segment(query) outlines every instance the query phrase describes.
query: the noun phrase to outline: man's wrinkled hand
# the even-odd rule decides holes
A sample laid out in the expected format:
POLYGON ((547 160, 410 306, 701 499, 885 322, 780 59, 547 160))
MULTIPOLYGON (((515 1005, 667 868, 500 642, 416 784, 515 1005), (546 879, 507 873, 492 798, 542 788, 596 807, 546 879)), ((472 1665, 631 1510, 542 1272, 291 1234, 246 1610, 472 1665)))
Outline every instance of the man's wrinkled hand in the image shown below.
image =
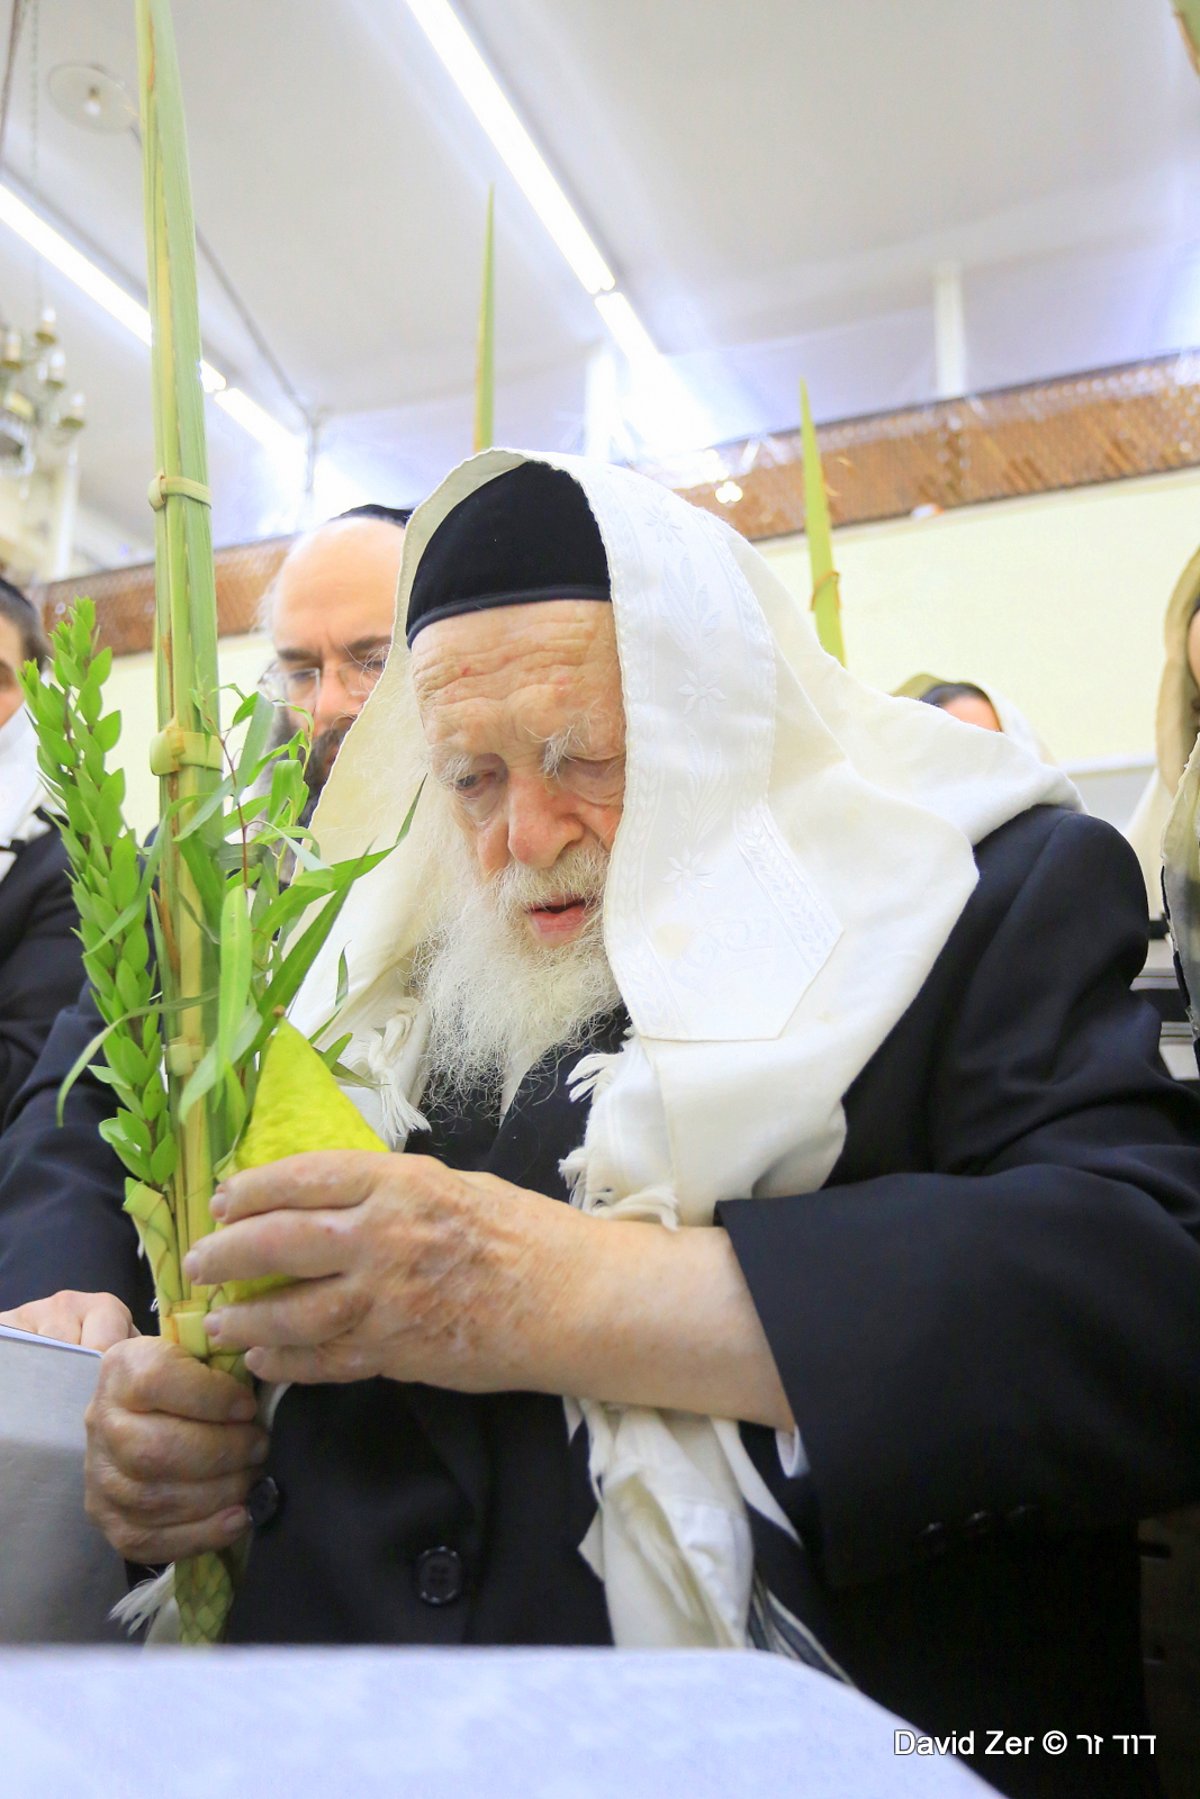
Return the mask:
POLYGON ((27 1303, 13 1310, 0 1313, 0 1323, 15 1329, 102 1352, 119 1342, 138 1336, 129 1308, 112 1294, 64 1290, 44 1299, 27 1303))
POLYGON ((244 1501, 268 1452, 268 1437, 255 1422, 255 1397, 228 1374, 209 1367, 159 1338, 139 1337, 112 1347, 103 1358, 96 1390, 87 1410, 86 1510, 117 1551, 129 1561, 154 1564, 228 1547, 249 1526, 244 1501))
POLYGON ((587 1222, 561 1203, 488 1175, 455 1171, 431 1157, 330 1151, 295 1156, 229 1177, 214 1205, 224 1227, 194 1245, 186 1265, 190 1280, 207 1285, 281 1274, 295 1284, 210 1314, 206 1327, 221 1349, 248 1349, 247 1366, 268 1381, 339 1382, 382 1376, 469 1391, 489 1391, 529 1384, 529 1344, 552 1324, 556 1307, 569 1305, 562 1276, 587 1222))

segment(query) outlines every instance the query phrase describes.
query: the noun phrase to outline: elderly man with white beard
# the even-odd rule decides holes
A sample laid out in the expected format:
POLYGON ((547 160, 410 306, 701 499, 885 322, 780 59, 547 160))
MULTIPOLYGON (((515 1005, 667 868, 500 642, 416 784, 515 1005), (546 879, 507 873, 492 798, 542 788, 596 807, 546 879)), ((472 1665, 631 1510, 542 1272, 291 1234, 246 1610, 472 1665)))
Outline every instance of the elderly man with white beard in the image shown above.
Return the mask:
POLYGON ((1070 784, 999 735, 963 732, 933 709, 871 693, 823 655, 790 598, 736 533, 628 471, 495 451, 464 464, 413 517, 399 587, 407 632, 337 761, 314 822, 326 855, 386 841, 429 772, 410 839, 359 884, 295 1014, 306 1029, 327 1017, 343 951, 350 989, 336 1027, 373 1090, 351 1090, 396 1153, 305 1155, 229 1178, 213 1203, 223 1228, 190 1252, 195 1281, 289 1275, 293 1285, 209 1316, 208 1333, 265 1383, 260 1425, 237 1383, 157 1340, 132 1338, 107 1351, 89 1421, 89 1510, 124 1555, 153 1563, 250 1538, 228 1634, 232 1642, 710 1645, 774 1650, 850 1680, 930 1733, 975 1732, 978 1763, 1003 1792, 1130 1794, 1148 1790, 1143 1765, 1114 1755, 1083 1762, 1076 1734, 1143 1730, 1134 1521, 1200 1494, 1200 1128, 1194 1106, 1155 1063, 1156 1021, 1127 991, 1145 945, 1140 876, 1119 837, 1078 813, 1070 784), (1024 1758, 986 1759, 994 1730, 1039 1744, 1024 1758), (1067 1755, 1040 1751, 1046 1730, 1067 1733, 1067 1755))

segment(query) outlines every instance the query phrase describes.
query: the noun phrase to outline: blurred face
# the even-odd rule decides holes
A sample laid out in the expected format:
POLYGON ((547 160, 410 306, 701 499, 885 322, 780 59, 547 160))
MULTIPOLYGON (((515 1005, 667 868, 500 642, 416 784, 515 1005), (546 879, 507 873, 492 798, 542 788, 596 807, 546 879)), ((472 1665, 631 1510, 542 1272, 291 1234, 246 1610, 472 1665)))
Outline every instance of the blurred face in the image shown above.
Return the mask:
POLYGON ((9 619, 0 616, 0 729, 10 721, 24 704, 24 697, 18 681, 19 671, 25 659, 20 631, 9 619))
POLYGON ((612 608, 601 601, 562 600, 497 608, 443 620, 422 630, 412 646, 412 678, 435 778, 449 791, 454 814, 482 879, 508 895, 519 906, 521 927, 531 942, 546 948, 572 943, 598 915, 605 868, 621 815, 624 781, 624 719, 612 608))
POLYGON ((281 567, 273 591, 270 621, 276 664, 274 683, 295 713, 294 728, 302 728, 311 713, 313 741, 308 768, 310 786, 322 786, 345 735, 380 675, 391 641, 396 589, 403 547, 403 530, 383 520, 349 519, 323 526, 299 542, 281 567))
POLYGON ((992 705, 986 700, 969 695, 962 695, 940 703, 941 709, 962 721, 993 732, 1002 733, 1002 725, 992 705))
POLYGON ((1193 718, 1200 728, 1200 611, 1193 615, 1189 625, 1186 643, 1187 656, 1190 673, 1198 691, 1197 697, 1193 699, 1193 718))

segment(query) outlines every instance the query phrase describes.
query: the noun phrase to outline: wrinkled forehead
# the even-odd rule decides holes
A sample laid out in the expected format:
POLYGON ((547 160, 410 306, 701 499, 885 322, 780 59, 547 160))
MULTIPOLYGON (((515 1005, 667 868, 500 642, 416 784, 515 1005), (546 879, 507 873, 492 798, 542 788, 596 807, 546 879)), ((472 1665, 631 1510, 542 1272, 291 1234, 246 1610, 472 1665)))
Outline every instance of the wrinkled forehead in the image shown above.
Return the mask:
POLYGON ((562 730, 580 713, 621 711, 621 683, 613 609, 609 604, 577 598, 495 607, 445 618, 423 629, 412 644, 411 661, 413 691, 427 733, 447 719, 497 707, 523 717, 529 729, 535 722, 549 727, 547 735, 562 730))

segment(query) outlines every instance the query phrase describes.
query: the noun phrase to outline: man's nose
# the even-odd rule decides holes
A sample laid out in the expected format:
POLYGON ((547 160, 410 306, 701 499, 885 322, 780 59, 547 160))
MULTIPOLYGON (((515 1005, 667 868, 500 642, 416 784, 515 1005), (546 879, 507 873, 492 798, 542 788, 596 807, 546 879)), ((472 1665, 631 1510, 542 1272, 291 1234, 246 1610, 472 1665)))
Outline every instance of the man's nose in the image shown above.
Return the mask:
POLYGON ((512 858, 531 868, 546 869, 551 868, 565 849, 582 838, 583 828, 556 784, 541 776, 524 778, 509 776, 507 796, 508 851, 512 858))
POLYGON ((362 698, 349 693, 344 685, 340 668, 335 665, 323 669, 313 712, 313 729, 315 737, 330 728, 340 719, 355 717, 362 707, 362 698))

